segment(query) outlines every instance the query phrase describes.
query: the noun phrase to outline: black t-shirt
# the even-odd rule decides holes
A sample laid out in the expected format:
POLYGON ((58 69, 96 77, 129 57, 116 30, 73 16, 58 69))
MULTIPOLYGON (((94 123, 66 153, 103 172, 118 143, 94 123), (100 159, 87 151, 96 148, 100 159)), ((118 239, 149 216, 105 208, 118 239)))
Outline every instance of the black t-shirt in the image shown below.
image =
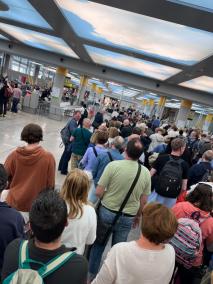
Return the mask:
MULTIPOLYGON (((87 284, 87 279, 88 265, 86 259, 82 256, 77 254, 72 257, 63 265, 57 270, 52 273, 48 276, 44 278, 44 283, 47 284, 87 284)), ((2 269, 2 281, 12 273, 18 269, 19 251, 21 240, 17 239, 10 243, 5 252, 3 268, 2 269)), ((35 246, 33 240, 29 240, 29 258, 33 260, 41 262, 45 264, 54 259, 53 258, 66 252, 71 251, 63 245, 59 248, 55 250, 47 250, 39 248, 35 246)), ((31 268, 36 270, 40 268, 38 264, 31 264, 31 268)))
POLYGON ((131 126, 123 126, 121 129, 121 135, 124 139, 125 138, 131 135, 132 134, 132 130, 131 126))
MULTIPOLYGON (((170 155, 165 154, 163 155, 159 155, 155 162, 153 164, 152 168, 153 168, 158 172, 155 174, 159 175, 166 163, 169 161, 170 157, 171 156, 173 159, 178 160, 182 158, 176 156, 170 155)), ((182 161, 181 165, 182 167, 182 179, 188 179, 188 174, 189 168, 187 163, 183 160, 182 161)))
POLYGON ((189 187, 192 185, 197 184, 197 183, 202 181, 202 179, 206 173, 210 172, 211 170, 211 166, 210 162, 203 162, 203 161, 193 166, 189 169, 189 173, 188 186, 189 187))

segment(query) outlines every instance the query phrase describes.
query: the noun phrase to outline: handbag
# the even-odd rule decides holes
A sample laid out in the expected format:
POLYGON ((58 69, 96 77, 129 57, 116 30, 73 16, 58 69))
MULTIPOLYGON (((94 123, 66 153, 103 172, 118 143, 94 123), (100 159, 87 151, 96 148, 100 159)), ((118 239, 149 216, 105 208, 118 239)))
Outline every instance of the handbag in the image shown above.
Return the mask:
POLYGON ((132 184, 120 207, 119 211, 117 212, 113 221, 112 224, 109 224, 102 221, 99 215, 99 210, 101 203, 100 201, 98 208, 97 209, 97 225, 96 242, 101 245, 106 245, 112 233, 113 229, 122 213, 122 212, 128 201, 135 187, 140 176, 141 170, 141 166, 142 165, 138 164, 138 170, 135 178, 134 179, 132 184))

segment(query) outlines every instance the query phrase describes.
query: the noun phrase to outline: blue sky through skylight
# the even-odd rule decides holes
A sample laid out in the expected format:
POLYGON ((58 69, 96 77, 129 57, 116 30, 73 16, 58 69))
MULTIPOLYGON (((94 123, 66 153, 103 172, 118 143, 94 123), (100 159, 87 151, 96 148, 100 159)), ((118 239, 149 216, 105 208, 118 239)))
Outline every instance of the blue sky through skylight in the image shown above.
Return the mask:
POLYGON ((128 50, 174 62, 187 65, 192 65, 213 54, 213 34, 208 32, 154 18, 107 6, 84 0, 56 0, 70 23, 78 35, 84 38, 116 47, 117 46, 128 50))
POLYGON ((213 12, 213 0, 169 0, 170 2, 174 2, 182 5, 186 5, 192 7, 204 10, 213 12))
POLYGON ((52 29, 49 25, 43 18, 32 6, 27 0, 0 0, 10 7, 8 11, 0 11, 0 17, 13 20, 27 24, 44 28, 47 28, 52 29))
POLYGON ((204 76, 200 76, 200 77, 184 82, 179 85, 193 89, 204 91, 211 93, 213 93, 213 79, 212 77, 204 76))
POLYGON ((60 38, 37 32, 5 24, 4 23, 0 23, 0 29, 1 29, 20 41, 27 45, 29 45, 36 48, 45 50, 77 58, 78 57, 70 47, 60 38))
POLYGON ((154 63, 147 61, 138 59, 128 56, 113 52, 97 48, 90 46, 85 46, 86 49, 91 57, 96 63, 114 68, 144 76, 149 77, 156 78, 154 79, 164 80, 180 72, 181 70, 171 67, 165 66, 160 64, 154 63))

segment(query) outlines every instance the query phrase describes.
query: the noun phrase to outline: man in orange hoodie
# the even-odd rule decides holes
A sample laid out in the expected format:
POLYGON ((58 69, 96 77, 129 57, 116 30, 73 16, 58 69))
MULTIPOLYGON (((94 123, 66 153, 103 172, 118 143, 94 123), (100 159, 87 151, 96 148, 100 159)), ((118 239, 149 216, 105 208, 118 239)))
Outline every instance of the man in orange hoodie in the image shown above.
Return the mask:
POLYGON ((6 160, 4 165, 9 177, 9 191, 6 202, 12 207, 20 211, 25 212, 29 212, 33 201, 34 201, 40 192, 46 189, 54 189, 55 183, 55 161, 53 155, 45 150, 39 144, 43 139, 43 134, 42 130, 40 126, 36 124, 27 124, 23 129, 21 135, 21 140, 27 142, 27 145, 23 147, 19 147, 8 156, 6 160))

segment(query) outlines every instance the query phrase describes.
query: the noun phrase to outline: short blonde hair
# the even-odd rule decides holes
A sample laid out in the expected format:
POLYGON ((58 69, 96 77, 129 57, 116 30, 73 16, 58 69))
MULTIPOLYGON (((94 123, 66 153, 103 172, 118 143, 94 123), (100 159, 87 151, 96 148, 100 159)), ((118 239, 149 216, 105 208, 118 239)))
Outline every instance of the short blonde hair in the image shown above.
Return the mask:
POLYGON ((80 217, 82 216, 83 212, 83 205, 87 203, 88 193, 90 185, 90 182, 87 174, 82 171, 82 170, 78 169, 74 169, 70 171, 70 172, 67 176, 62 187, 60 195, 66 202, 69 206, 69 211, 68 215, 70 219, 72 219, 76 218, 79 214, 80 212, 80 217))

